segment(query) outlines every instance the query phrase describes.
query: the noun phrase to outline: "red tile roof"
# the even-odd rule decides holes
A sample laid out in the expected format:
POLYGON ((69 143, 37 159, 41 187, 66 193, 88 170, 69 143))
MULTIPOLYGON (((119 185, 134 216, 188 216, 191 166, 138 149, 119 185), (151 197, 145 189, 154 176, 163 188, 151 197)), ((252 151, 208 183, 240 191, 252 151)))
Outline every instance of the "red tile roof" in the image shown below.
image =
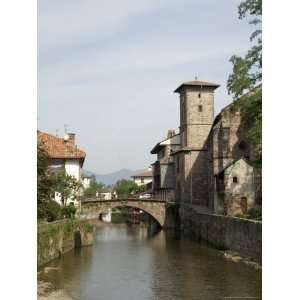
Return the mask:
POLYGON ((50 158, 63 158, 68 159, 73 158, 82 160, 82 164, 84 160, 86 155, 86 153, 85 152, 77 148, 77 147, 74 143, 70 141, 66 141, 62 138, 57 137, 53 135, 39 131, 38 132, 38 142, 41 146, 47 153, 50 158))

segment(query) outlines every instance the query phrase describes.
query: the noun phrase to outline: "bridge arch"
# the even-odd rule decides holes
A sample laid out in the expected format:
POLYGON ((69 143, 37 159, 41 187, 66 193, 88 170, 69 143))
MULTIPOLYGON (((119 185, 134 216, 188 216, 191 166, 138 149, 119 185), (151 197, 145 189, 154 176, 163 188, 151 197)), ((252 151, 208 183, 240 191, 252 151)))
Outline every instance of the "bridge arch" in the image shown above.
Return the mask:
POLYGON ((123 199, 121 200, 116 199, 112 200, 102 200, 88 201, 82 202, 79 217, 82 219, 97 219, 100 213, 106 213, 110 209, 121 207, 130 207, 137 208, 145 212, 153 217, 159 224, 162 228, 164 226, 166 217, 166 205, 165 201, 154 200, 130 199, 123 199))

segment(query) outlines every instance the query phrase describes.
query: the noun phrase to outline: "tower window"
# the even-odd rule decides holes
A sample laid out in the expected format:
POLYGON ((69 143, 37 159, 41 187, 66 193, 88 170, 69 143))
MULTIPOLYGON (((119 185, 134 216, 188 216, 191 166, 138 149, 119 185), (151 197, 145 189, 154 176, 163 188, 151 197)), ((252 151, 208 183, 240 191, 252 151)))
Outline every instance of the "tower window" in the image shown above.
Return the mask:
POLYGON ((238 179, 235 175, 233 178, 233 183, 238 183, 238 179))
POLYGON ((198 111, 201 112, 203 111, 203 109, 202 105, 199 105, 198 107, 198 111))
POLYGON ((198 98, 201 98, 201 93, 199 93, 198 96, 198 98))

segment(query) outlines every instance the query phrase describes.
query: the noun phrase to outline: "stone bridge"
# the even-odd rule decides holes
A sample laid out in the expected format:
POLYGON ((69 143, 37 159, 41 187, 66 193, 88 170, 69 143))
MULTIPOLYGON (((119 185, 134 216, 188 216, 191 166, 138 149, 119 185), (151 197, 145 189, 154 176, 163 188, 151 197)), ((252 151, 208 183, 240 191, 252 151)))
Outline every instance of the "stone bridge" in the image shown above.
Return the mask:
POLYGON ((81 205, 79 219, 98 219, 100 213, 107 213, 109 209, 120 207, 130 207, 137 208, 145 212, 150 215, 158 222, 161 227, 165 227, 166 223, 167 211, 167 206, 169 206, 165 201, 154 199, 126 199, 101 200, 94 200, 82 201, 81 205))

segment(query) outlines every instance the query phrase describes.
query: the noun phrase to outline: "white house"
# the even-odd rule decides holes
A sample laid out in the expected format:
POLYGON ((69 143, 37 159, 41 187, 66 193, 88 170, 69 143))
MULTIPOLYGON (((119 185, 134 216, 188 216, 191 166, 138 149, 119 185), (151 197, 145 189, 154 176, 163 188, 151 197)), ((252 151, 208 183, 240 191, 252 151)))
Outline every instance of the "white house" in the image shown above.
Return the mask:
POLYGON ((91 183, 92 176, 83 173, 81 177, 83 188, 84 189, 86 189, 90 187, 90 183, 91 183))
POLYGON ((139 186, 146 185, 152 183, 152 167, 147 168, 149 169, 143 170, 143 171, 133 175, 134 176, 131 176, 136 184, 139 186))
MULTIPOLYGON (((49 159, 48 164, 49 168, 54 172, 63 172, 74 177, 79 181, 81 181, 81 172, 83 164, 85 159, 86 154, 83 150, 78 149, 75 143, 75 133, 70 133, 66 134, 63 139, 58 137, 44 132, 38 131, 38 143, 45 151, 49 159)), ((59 193, 56 193, 55 197, 55 201, 61 204, 61 202, 59 193)), ((74 202, 70 200, 67 200, 67 204, 73 202, 75 206, 78 204, 77 198, 74 202)))

